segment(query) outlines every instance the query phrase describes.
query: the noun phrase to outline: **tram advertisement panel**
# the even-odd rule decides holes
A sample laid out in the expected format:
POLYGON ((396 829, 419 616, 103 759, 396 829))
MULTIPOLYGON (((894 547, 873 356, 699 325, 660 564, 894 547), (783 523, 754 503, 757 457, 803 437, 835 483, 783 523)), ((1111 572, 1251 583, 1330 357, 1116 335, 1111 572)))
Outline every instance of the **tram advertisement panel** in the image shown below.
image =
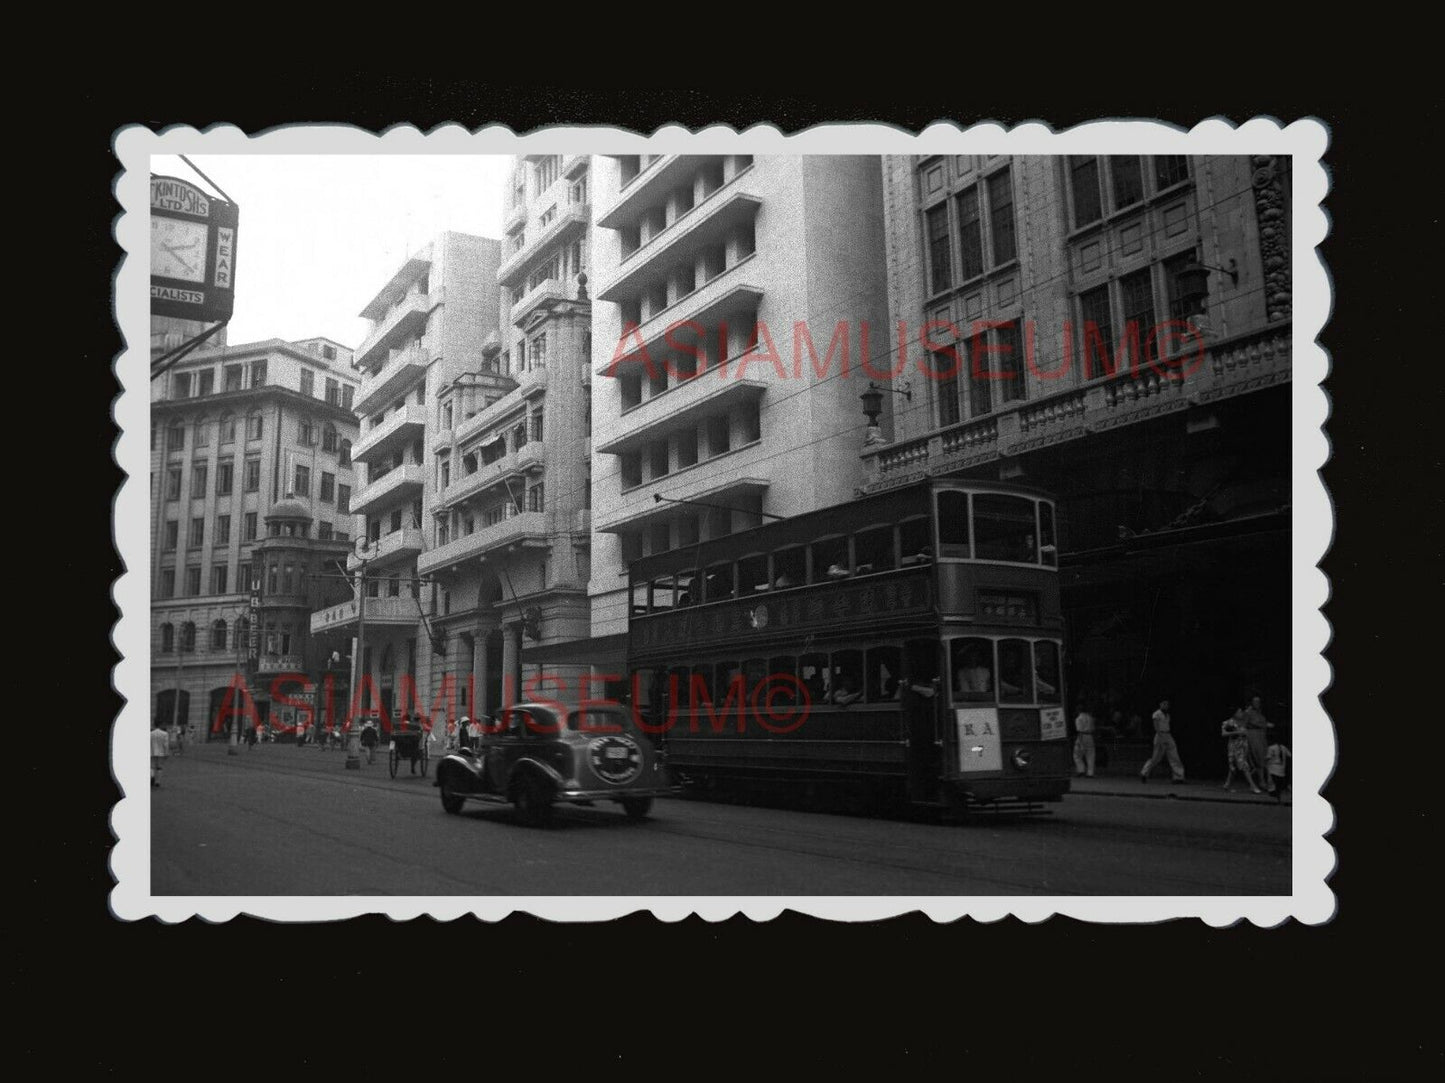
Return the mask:
POLYGON ((999 713, 996 707, 955 708, 956 731, 958 743, 959 769, 964 772, 989 771, 1001 771, 1002 766, 999 713))
POLYGON ((1062 707, 1053 707, 1040 710, 1040 740, 1062 739, 1066 737, 1065 715, 1062 707))

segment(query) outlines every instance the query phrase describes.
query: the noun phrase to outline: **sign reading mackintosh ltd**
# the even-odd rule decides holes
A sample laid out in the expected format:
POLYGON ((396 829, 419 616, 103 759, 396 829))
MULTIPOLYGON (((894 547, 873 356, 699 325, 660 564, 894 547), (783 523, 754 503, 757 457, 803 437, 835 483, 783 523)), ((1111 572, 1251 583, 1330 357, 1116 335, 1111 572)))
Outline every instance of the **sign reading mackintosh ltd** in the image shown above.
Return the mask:
POLYGON ((233 313, 238 211, 237 205, 210 196, 183 180, 153 174, 150 179, 151 199, 151 315, 211 322, 227 321, 233 313))

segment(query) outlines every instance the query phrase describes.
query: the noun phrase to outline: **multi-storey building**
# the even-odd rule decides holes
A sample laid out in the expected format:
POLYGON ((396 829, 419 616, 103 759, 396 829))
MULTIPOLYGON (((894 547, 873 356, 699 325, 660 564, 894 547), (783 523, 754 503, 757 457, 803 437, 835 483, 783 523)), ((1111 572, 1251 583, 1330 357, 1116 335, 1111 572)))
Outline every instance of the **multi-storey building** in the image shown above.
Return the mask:
POLYGON ((497 339, 499 241, 455 232, 444 232, 404 262, 361 312, 371 328, 354 355, 354 364, 364 375, 354 403, 361 430, 351 455, 365 473, 351 502, 361 525, 361 537, 347 561, 349 572, 364 582, 365 606, 355 597, 311 614, 310 628, 347 655, 365 620, 362 655, 355 680, 364 672, 371 680, 362 709, 381 707, 389 720, 404 711, 427 710, 442 675, 460 657, 447 622, 450 590, 431 581, 438 513, 446 514, 442 497, 449 479, 444 464, 460 421, 455 401, 458 387, 470 387, 482 395, 489 384, 487 346, 497 339))
POLYGON ((1199 720, 1205 750, 1217 751, 1217 723, 1254 688, 1271 700, 1289 689, 1290 225, 1288 159, 1255 157, 989 157, 973 155, 883 159, 891 316, 910 327, 911 402, 890 395, 885 441, 864 450, 869 492, 940 473, 1024 480, 1052 489, 1061 499, 1061 566, 1069 624, 1071 696, 1108 721, 1115 710, 1147 719, 1157 697, 1171 696, 1179 717, 1199 720))
POLYGON ((307 613, 345 593, 344 582, 322 577, 349 551, 352 523, 348 503, 354 482, 349 452, 358 432, 351 412, 357 381, 350 367, 350 351, 327 338, 288 343, 276 340, 197 350, 152 382, 151 440, 153 713, 167 727, 173 718, 210 731, 226 692, 238 674, 247 682, 263 721, 270 715, 269 685, 275 673, 300 672, 314 678, 321 663, 309 641, 307 613))
MULTIPOLYGON (((432 447, 431 501, 425 521, 428 545, 417 566, 437 583, 435 627, 448 644, 444 671, 452 674, 466 710, 493 714, 504 699, 519 696, 539 663, 523 663, 523 653, 588 636, 589 466, 591 307, 585 285, 591 228, 590 161, 586 156, 531 155, 514 159, 511 190, 504 211, 505 249, 494 278, 496 328, 463 373, 435 390, 441 425, 432 447)), ((579 670, 553 664, 547 673, 563 679, 579 670)), ((431 695, 442 691, 434 678, 431 695)))
MULTIPOLYGON (((151 320, 151 356, 153 360, 184 344, 209 330, 212 325, 203 321, 185 320, 180 318, 154 316, 151 320)), ((227 342, 227 328, 223 325, 209 337, 204 344, 205 348, 215 349, 225 346, 227 342)))
POLYGON ((626 568, 637 556, 692 544, 760 524, 764 516, 785 517, 850 499, 863 478, 857 448, 865 424, 859 412, 859 393, 872 377, 860 362, 888 349, 881 178, 878 157, 671 154, 597 159, 596 276, 594 330, 594 412, 592 631, 597 643, 619 645, 597 661, 617 672, 627 619, 626 568))

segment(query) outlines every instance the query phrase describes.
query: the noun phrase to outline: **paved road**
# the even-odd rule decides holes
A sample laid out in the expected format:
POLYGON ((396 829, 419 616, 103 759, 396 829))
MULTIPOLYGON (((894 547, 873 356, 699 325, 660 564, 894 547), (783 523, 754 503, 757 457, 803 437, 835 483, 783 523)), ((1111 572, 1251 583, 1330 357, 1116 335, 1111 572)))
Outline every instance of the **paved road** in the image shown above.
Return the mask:
POLYGON ((444 815, 431 780, 403 774, 391 781, 382 761, 347 773, 340 754, 268 745, 231 757, 212 745, 171 760, 153 799, 153 890, 155 894, 442 895, 763 895, 1286 894, 1290 885, 1290 810, 1269 805, 1161 800, 1127 796, 1071 795, 1047 817, 983 818, 961 824, 914 818, 878 818, 678 799, 658 802, 649 821, 631 822, 616 805, 560 809, 552 827, 523 827, 507 807, 469 805, 461 816, 444 815))

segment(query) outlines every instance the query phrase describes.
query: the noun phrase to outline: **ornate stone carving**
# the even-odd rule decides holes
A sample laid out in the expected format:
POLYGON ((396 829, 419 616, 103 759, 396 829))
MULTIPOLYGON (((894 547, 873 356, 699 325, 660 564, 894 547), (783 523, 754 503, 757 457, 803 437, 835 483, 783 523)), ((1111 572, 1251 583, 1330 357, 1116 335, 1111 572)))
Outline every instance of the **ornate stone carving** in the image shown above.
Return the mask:
POLYGON ((1292 281, 1290 259, 1290 217, 1288 211, 1289 194, 1285 187, 1287 177, 1276 157, 1265 155, 1252 156, 1254 201, 1260 232, 1260 241, 1267 319, 1272 322, 1290 319, 1292 314, 1292 281))

